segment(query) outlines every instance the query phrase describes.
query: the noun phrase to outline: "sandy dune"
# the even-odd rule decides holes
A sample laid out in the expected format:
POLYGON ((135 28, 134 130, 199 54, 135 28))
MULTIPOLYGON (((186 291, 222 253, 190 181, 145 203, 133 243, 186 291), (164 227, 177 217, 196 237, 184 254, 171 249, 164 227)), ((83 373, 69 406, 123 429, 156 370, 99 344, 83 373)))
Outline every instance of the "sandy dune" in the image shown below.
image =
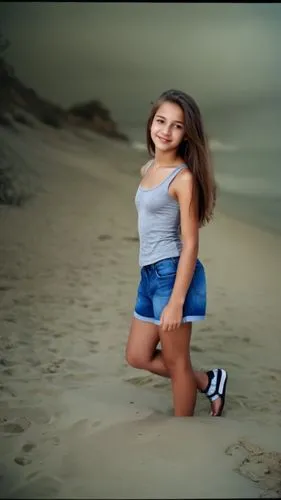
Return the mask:
POLYGON ((0 496, 8 498, 227 498, 281 497, 281 451, 280 412, 281 390, 280 340, 281 301, 280 238, 217 214, 214 223, 202 230, 200 256, 206 267, 209 291, 208 319, 194 327, 192 349, 195 368, 207 368, 223 364, 229 371, 229 390, 224 419, 213 419, 208 416, 208 403, 202 395, 198 396, 196 417, 192 419, 176 419, 172 417, 169 381, 128 367, 124 360, 124 349, 133 308, 138 278, 135 195, 141 158, 125 146, 98 136, 78 136, 66 131, 57 132, 42 126, 33 130, 23 129, 17 134, 1 129, 1 140, 12 163, 24 161, 30 170, 30 189, 38 192, 23 208, 1 207, 0 212, 0 362, 1 377, 0 410, 1 460, 0 467, 0 496))

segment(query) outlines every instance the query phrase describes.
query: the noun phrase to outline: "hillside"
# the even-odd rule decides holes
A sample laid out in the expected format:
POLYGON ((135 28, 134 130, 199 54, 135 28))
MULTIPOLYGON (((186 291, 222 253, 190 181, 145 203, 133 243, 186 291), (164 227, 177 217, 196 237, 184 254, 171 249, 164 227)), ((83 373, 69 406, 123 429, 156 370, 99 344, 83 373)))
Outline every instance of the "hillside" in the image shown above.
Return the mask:
MULTIPOLYGON (((70 131, 78 135, 80 130, 86 130, 94 134, 99 134, 119 141, 128 142, 126 135, 120 132, 116 123, 112 118, 109 110, 98 100, 92 100, 76 104, 69 109, 65 109, 42 97, 33 89, 25 85, 16 75, 13 67, 0 56, 0 174, 0 205, 6 205, 21 206, 35 193, 37 189, 30 180, 34 178, 30 171, 30 166, 7 145, 4 132, 5 128, 17 131, 16 122, 30 128, 39 128, 39 122, 49 127, 55 131, 70 131)), ((0 54, 3 53, 3 42, 0 34, 0 54)))
POLYGON ((0 58, 0 125, 9 125, 11 118, 24 124, 31 126, 32 121, 27 118, 29 114, 49 126, 56 128, 81 127, 119 140, 128 141, 126 135, 120 132, 116 123, 113 119, 109 110, 98 100, 92 100, 74 105, 69 109, 65 109, 43 98, 33 89, 28 87, 18 79, 12 66, 7 63, 3 58, 0 58))

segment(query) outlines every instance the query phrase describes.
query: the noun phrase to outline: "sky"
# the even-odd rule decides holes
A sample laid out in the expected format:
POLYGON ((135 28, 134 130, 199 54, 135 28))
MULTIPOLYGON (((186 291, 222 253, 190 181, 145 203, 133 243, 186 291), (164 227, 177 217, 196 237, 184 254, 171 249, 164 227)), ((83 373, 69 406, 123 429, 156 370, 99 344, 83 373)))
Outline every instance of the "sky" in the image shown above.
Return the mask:
POLYGON ((152 102, 167 88, 179 88, 192 95, 201 107, 212 135, 219 140, 241 144, 262 144, 266 146, 279 144, 281 108, 281 55, 281 4, 151 3, 80 3, 1 2, 0 7, 0 29, 12 44, 6 56, 14 67, 19 78, 43 96, 67 107, 77 102, 98 98, 109 108, 122 130, 131 131, 135 138, 140 138, 152 102))

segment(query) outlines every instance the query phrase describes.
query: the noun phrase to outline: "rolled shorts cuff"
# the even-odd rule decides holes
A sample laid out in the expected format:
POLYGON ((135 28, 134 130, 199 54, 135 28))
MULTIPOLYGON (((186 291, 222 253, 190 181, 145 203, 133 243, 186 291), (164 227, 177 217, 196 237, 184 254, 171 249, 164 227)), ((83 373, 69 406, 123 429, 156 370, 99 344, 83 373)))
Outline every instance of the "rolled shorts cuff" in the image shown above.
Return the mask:
MULTIPOLYGON (((140 315, 135 311, 134 312, 134 316, 135 318, 143 321, 152 323, 158 326, 159 326, 161 321, 151 317, 147 317, 140 315)), ((196 321, 205 320, 206 316, 204 315, 200 315, 198 316, 186 316, 182 318, 182 323, 194 322, 196 321)))
POLYGON ((155 324, 156 324, 155 322, 156 320, 152 317, 147 317, 140 315, 135 311, 134 312, 134 316, 135 318, 143 321, 148 322, 155 324))
MULTIPOLYGON (((205 318, 205 316, 185 316, 184 318, 183 316, 181 323, 185 323, 198 321, 206 319, 205 318)), ((154 323, 157 325, 160 325, 160 320, 158 320, 154 319, 154 323)))

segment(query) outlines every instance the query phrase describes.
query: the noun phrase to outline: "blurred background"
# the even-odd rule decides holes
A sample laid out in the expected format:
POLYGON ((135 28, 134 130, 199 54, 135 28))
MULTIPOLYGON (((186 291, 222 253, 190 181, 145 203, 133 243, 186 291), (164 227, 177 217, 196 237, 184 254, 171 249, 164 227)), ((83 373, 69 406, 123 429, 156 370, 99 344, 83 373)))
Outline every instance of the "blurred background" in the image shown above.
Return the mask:
POLYGON ((227 214, 272 231, 281 232, 281 177, 280 154, 281 106, 281 4, 232 4, 113 3, 31 3, 3 2, 0 7, 1 31, 10 44, 6 57, 19 79, 46 99, 64 108, 69 108, 75 104, 96 99, 105 105, 118 125, 119 130, 128 136, 132 148, 143 150, 145 141, 145 126, 151 103, 163 91, 169 88, 179 88, 192 95, 201 107, 213 154, 216 176, 220 189, 218 205, 227 214))

